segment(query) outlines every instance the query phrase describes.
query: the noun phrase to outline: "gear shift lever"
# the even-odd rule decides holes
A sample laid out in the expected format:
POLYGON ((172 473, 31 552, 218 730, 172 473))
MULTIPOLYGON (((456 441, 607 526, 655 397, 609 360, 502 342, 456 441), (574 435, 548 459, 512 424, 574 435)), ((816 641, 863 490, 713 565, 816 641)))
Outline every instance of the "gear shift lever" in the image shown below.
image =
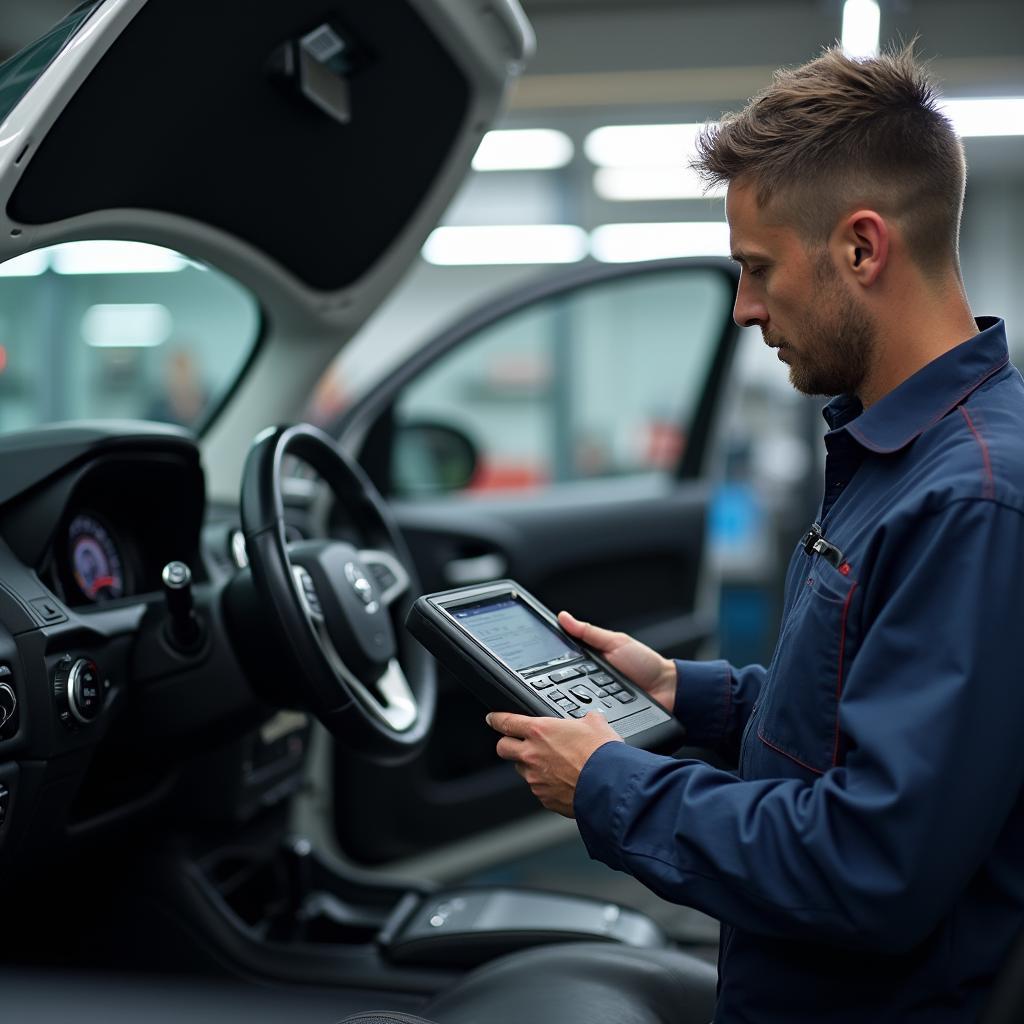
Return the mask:
POLYGON ((202 626, 194 611, 192 592, 192 575, 188 565, 180 561, 171 561, 163 568, 161 576, 167 612, 166 634, 169 642, 177 650, 187 654, 197 649, 202 640, 202 626))

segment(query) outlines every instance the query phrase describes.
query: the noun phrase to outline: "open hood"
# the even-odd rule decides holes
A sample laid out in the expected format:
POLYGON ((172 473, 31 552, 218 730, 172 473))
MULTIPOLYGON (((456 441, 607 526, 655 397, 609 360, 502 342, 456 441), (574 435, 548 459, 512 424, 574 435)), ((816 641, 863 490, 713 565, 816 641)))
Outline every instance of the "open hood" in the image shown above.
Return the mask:
POLYGON ((97 0, 78 9, 78 24, 52 57, 18 101, 6 112, 0 94, 0 260, 56 242, 92 238, 125 238, 162 244, 215 264, 253 289, 278 323, 351 334, 414 258, 466 172, 480 138, 500 109, 505 89, 532 48, 532 35, 516 0, 292 0, 246 4, 233 0, 97 0))

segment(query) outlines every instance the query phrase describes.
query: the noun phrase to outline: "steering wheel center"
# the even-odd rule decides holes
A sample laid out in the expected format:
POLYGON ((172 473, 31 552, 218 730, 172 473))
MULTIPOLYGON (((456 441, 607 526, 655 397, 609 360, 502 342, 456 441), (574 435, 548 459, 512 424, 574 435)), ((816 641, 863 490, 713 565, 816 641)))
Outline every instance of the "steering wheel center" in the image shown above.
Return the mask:
POLYGON ((386 611, 382 593, 370 570, 362 561, 356 547, 342 542, 302 542, 289 547, 288 552, 299 597, 311 619, 321 617, 338 654, 359 679, 377 679, 397 652, 393 625, 386 611))

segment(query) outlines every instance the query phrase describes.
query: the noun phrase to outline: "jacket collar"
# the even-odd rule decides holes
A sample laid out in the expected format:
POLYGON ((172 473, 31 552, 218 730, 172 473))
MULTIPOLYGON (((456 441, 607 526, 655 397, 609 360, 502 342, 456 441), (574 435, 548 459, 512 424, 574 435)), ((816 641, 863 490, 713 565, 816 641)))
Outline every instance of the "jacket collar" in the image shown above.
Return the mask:
POLYGON ((890 453, 902 450, 933 424, 962 402, 985 381, 1007 365, 1009 358, 1004 322, 991 316, 977 319, 979 333, 926 365, 865 411, 856 396, 840 395, 823 408, 823 415, 832 431, 843 430, 862 446, 874 452, 890 453))

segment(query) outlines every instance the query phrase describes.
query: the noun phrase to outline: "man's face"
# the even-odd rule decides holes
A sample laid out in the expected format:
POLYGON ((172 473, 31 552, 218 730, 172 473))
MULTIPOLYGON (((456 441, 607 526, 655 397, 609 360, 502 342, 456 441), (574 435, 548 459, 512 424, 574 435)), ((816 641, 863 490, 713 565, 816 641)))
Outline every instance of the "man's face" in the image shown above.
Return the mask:
POLYGON ((754 187, 733 182, 729 189, 726 207, 734 259, 742 266, 733 317, 740 326, 760 326, 766 344, 778 350, 779 359, 788 364, 792 386, 807 395, 857 394, 873 362, 876 340, 875 324, 868 311, 860 305, 834 265, 826 245, 811 250, 795 229, 768 216, 757 203, 754 187))

